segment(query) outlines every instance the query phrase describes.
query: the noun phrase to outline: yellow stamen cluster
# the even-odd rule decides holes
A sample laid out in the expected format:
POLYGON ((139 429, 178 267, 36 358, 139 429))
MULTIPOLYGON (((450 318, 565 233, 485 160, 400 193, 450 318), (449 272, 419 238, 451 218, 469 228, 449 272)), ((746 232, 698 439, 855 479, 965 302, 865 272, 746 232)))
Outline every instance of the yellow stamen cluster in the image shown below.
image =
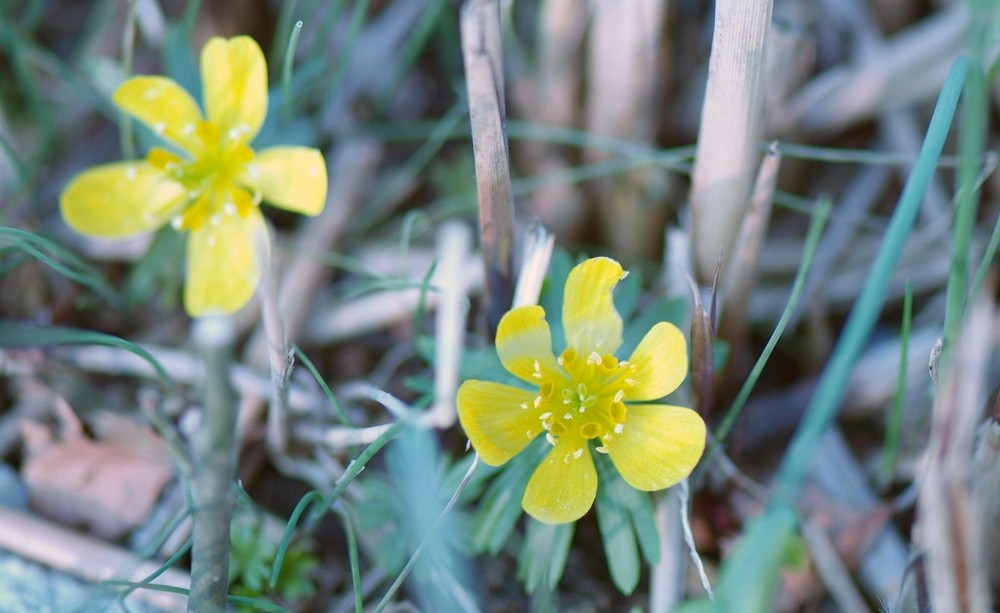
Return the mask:
MULTIPOLYGON (((532 403, 522 403, 521 410, 536 410, 541 427, 546 433, 546 440, 553 446, 560 437, 567 436, 579 439, 582 445, 587 440, 599 438, 604 443, 624 431, 627 413, 624 401, 635 380, 631 377, 637 367, 626 361, 619 362, 613 355, 594 352, 584 358, 574 349, 568 347, 557 359, 561 372, 546 372, 536 360, 532 376, 539 381, 539 393, 532 403)), ((564 462, 580 458, 585 451, 582 446, 565 455, 564 462)), ((526 432, 527 438, 532 438, 540 432, 530 429, 526 432)), ((607 453, 607 449, 602 445, 595 448, 598 452, 607 453)))
POLYGON ((194 159, 188 160, 162 148, 153 148, 147 156, 147 163, 165 172, 168 177, 185 187, 187 194, 179 213, 171 219, 171 225, 177 230, 195 230, 207 223, 218 225, 221 221, 221 215, 239 215, 245 218, 252 207, 260 203, 262 194, 248 186, 248 178, 252 177, 254 153, 247 143, 249 127, 244 124, 230 130, 224 136, 215 122, 201 121, 196 124, 189 124, 183 130, 184 135, 195 134, 200 142, 195 150, 190 152, 194 159))

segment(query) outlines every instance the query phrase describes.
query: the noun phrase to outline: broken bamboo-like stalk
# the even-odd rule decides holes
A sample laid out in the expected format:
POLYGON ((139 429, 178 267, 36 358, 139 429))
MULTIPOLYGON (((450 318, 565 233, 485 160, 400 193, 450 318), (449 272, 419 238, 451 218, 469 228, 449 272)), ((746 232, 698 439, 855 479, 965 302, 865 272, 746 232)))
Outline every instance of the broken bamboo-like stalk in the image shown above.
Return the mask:
MULTIPOLYGON (((590 134, 649 145, 653 143, 662 115, 662 90, 660 77, 665 60, 660 43, 671 31, 664 26, 667 3, 660 0, 597 0, 591 3, 591 18, 589 26, 586 89, 585 127, 590 134)), ((674 178, 661 167, 652 166, 597 180, 593 185, 599 204, 597 210, 603 235, 613 250, 626 256, 653 257, 660 246, 669 209, 661 203, 669 202, 674 178)), ((603 162, 613 157, 609 151, 595 148, 585 151, 588 162, 603 162)))
MULTIPOLYGON (((697 277, 703 284, 712 279, 719 258, 728 258, 748 201, 750 188, 757 166, 756 146, 759 141, 762 121, 767 40, 772 11, 772 0, 719 0, 716 5, 715 27, 709 64, 709 74, 703 106, 691 190, 693 250, 697 277)), ((723 279, 727 274, 724 266, 723 279)))
POLYGON ((501 317, 510 307, 513 294, 513 224, 514 214, 510 174, 508 142, 506 136, 500 12, 497 0, 468 0, 463 6, 460 25, 463 55, 467 84, 479 206, 480 238, 486 277, 484 296, 490 333, 494 334, 501 317))

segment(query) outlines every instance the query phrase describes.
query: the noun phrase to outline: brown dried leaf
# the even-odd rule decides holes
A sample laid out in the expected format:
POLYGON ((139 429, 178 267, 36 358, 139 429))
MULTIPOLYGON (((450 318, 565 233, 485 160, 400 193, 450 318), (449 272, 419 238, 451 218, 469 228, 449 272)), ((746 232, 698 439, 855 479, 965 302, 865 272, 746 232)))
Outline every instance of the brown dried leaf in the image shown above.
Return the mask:
POLYGON ((164 487, 172 477, 172 469, 162 450, 162 442, 148 429, 137 429, 133 442, 144 437, 153 445, 125 445, 105 440, 94 440, 87 437, 79 420, 64 400, 58 399, 56 409, 60 422, 59 434, 44 424, 29 421, 22 425, 25 458, 22 468, 22 476, 29 489, 30 500, 35 508, 47 516, 67 524, 84 525, 103 538, 116 540, 146 518, 164 487))

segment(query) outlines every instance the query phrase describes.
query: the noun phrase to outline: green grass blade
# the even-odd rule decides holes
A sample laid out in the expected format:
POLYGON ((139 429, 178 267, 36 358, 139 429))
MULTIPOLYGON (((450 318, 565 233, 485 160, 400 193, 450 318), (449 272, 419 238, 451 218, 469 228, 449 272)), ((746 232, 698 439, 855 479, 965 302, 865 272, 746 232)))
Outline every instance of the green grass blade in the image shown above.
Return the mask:
POLYGON ((282 72, 281 76, 283 100, 284 100, 283 109, 286 119, 291 120, 293 116, 292 110, 293 106, 292 93, 292 87, 293 61, 299 38, 304 23, 300 20, 295 23, 292 29, 282 62, 282 72))
POLYGON ((352 515, 345 505, 338 505, 334 509, 342 518, 343 523, 348 542, 349 565, 351 572, 353 593, 356 613, 363 613, 363 589, 361 583, 358 542, 352 515))
POLYGON ((315 365, 307 355, 297 345, 293 345, 293 350, 296 357, 300 362, 304 364, 314 379, 320 386, 326 396, 334 408, 337 412, 342 424, 351 428, 352 425, 345 411, 336 396, 321 375, 315 365))
POLYGON ((112 306, 120 306, 122 301, 120 295, 111 287, 97 270, 75 254, 54 241, 39 235, 12 227, 0 227, 0 243, 9 243, 13 248, 21 251, 40 261, 65 277, 92 291, 112 306))
POLYGON ((912 320, 912 307, 913 297, 911 283, 907 280, 905 288, 903 311, 900 338, 901 347, 900 364, 897 386, 885 435, 884 446, 884 456, 880 480, 884 489, 890 484, 895 470, 895 463, 901 429, 903 402, 905 397, 909 342, 912 320))
POLYGON ((131 352, 149 363, 163 382, 172 387, 176 384, 165 369, 148 351, 133 343, 112 335, 86 330, 64 327, 40 325, 30 322, 0 319, 0 349, 70 345, 101 345, 119 348, 131 352))
POLYGON ((980 192, 978 179, 984 146, 986 124, 985 101, 985 84, 979 61, 971 61, 962 98, 963 105, 959 128, 959 154, 960 162, 957 175, 957 202, 953 226, 952 259, 948 282, 941 362, 942 369, 947 367, 952 345, 958 336, 968 294, 968 270, 972 239, 975 226, 980 192))
POLYGON ((746 404, 787 325, 796 309, 817 248, 832 207, 831 201, 827 198, 822 198, 817 204, 807 234, 803 249, 802 260, 793 283, 788 302, 765 347, 715 433, 716 440, 720 443, 725 440, 746 404))

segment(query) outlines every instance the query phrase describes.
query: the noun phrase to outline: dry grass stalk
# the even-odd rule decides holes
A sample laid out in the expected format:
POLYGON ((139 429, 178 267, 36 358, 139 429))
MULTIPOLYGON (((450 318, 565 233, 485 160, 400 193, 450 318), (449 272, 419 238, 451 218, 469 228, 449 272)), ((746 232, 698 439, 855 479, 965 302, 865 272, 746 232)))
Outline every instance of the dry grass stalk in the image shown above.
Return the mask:
POLYGON ((469 104, 479 204, 480 239, 486 275, 484 296, 490 333, 494 334, 501 317, 510 307, 513 294, 513 219, 514 215, 510 172, 508 143, 506 139, 504 89, 499 5, 497 0, 468 0, 462 7, 460 26, 469 104))
MULTIPOLYGON (((161 562, 140 559, 128 551, 99 539, 85 535, 12 508, 0 506, 0 548, 23 558, 82 579, 95 582, 111 580, 140 581, 158 570, 161 562)), ((139 600, 171 611, 184 610, 184 595, 139 588, 127 602, 139 600)), ((187 589, 192 581, 190 575, 174 568, 167 568, 152 584, 187 589)))
POLYGON ((992 303, 985 297, 973 303, 957 346, 951 352, 952 360, 940 375, 936 389, 926 467, 918 504, 919 518, 914 538, 922 549, 930 603, 934 611, 944 611, 984 613, 991 609, 986 568, 986 542, 983 535, 981 506, 973 492, 970 481, 975 432, 981 416, 985 375, 993 345, 992 331, 996 320, 992 303))
MULTIPOLYGON (((903 296, 906 280, 910 281, 915 295, 936 292, 945 286, 950 268, 950 256, 943 243, 925 235, 928 240, 920 240, 915 231, 913 236, 904 248, 900 263, 894 271, 887 289, 887 300, 898 300, 903 296)), ((759 277, 767 280, 757 286, 751 298, 749 318, 753 321, 769 321, 787 304, 788 288, 784 281, 793 276, 798 265, 797 256, 802 246, 800 238, 791 240, 779 237, 770 239, 759 260, 759 277)), ((822 288, 825 308, 847 312, 857 299, 857 289, 867 276, 871 261, 877 251, 882 236, 873 233, 857 234, 849 243, 850 248, 843 252, 841 261, 823 277, 822 288)))
POLYGON ((764 93, 764 77, 767 43, 772 11, 772 0, 721 0, 716 4, 715 27, 709 64, 709 73, 699 130, 697 158, 693 170, 691 192, 693 248, 697 276, 702 283, 711 280, 719 257, 728 258, 747 206, 750 188, 757 165, 756 148, 760 135, 764 93))
POLYGON ((836 216, 837 223, 829 224, 817 248, 812 268, 803 288, 800 304, 789 321, 789 328, 793 330, 808 308, 816 306, 817 301, 826 302, 828 292, 827 287, 830 276, 858 231, 857 224, 863 221, 882 196, 890 178, 889 170, 883 166, 867 166, 857 171, 839 195, 836 216))
MULTIPOLYGON (((864 468, 855 456, 840 430, 831 427, 821 438, 814 454, 817 459, 810 465, 809 480, 823 489, 835 502, 835 506, 876 517, 879 513, 879 497, 872 487, 864 468)), ((908 546, 892 523, 886 522, 881 525, 868 525, 871 531, 867 539, 863 539, 857 550, 860 559, 857 571, 859 581, 867 593, 880 601, 890 601, 895 595, 906 567, 908 546)), ((844 608, 845 612, 858 609, 844 608)))
MULTIPOLYGON (((587 22, 587 12, 580 10, 579 0, 546 0, 540 3, 539 12, 536 61, 532 68, 517 71, 518 77, 511 82, 511 95, 519 115, 534 122, 567 127, 576 126, 580 115, 580 91, 582 76, 582 45, 587 22)), ((582 230, 586 215, 586 200, 575 184, 568 182, 555 182, 533 192, 530 196, 530 208, 539 217, 544 225, 562 238, 574 237, 582 230)), ((555 175, 568 170, 569 164, 562 146, 543 141, 525 140, 516 143, 519 161, 535 175, 555 175)))
MULTIPOLYGON (((306 324, 319 290, 331 273, 330 267, 314 255, 333 248, 341 238, 353 213, 362 201, 381 155, 381 147, 373 142, 358 141, 342 144, 333 154, 329 162, 329 176, 333 177, 324 210, 319 216, 307 223, 303 223, 292 243, 296 246, 296 252, 280 267, 277 312, 269 315, 271 319, 280 318, 283 329, 283 343, 297 343, 306 324)), ((271 363, 270 341, 265 327, 261 325, 250 339, 244 351, 244 361, 253 367, 264 371, 271 363)), ((264 405, 261 397, 243 396, 240 409, 239 428, 243 433, 249 425, 258 421, 264 405)))
POLYGON ((450 221, 442 225, 437 234, 439 253, 440 300, 436 314, 435 338, 436 346, 434 365, 435 373, 434 384, 434 406, 422 416, 422 423, 444 429, 453 425, 457 417, 455 399, 459 381, 459 369, 461 361, 466 321, 467 301, 462 276, 471 248, 471 238, 469 230, 460 221, 450 221))
POLYGON ((763 246, 770 220, 774 193, 781 164, 781 157, 772 147, 762 160, 757 174, 749 207, 740 229, 729 263, 730 269, 724 278, 727 283, 719 294, 725 302, 720 306, 721 315, 720 330, 723 337, 734 343, 733 354, 737 372, 742 373, 749 369, 750 357, 748 352, 749 332, 747 326, 747 312, 749 297, 756 283, 758 257, 763 246))
MULTIPOLYGON (((861 419, 883 416, 896 391, 901 356, 900 337, 891 337, 871 344, 854 366, 841 415, 849 419, 861 419)), ((940 335, 940 326, 934 325, 915 329, 910 333, 906 380, 907 384, 906 399, 918 403, 925 395, 930 382, 927 377, 927 358, 940 335)), ((903 406, 914 406, 909 401, 903 406)))
POLYGON ((684 535, 681 523, 681 513, 686 512, 681 503, 681 498, 671 488, 665 495, 657 497, 655 504, 656 521, 660 539, 660 562, 651 569, 650 584, 650 613, 666 613, 672 610, 682 602, 686 590, 685 579, 688 566, 684 550, 684 535))
POLYGON ((535 102, 540 103, 532 109, 539 120, 560 125, 573 125, 579 116, 579 93, 582 73, 580 52, 586 25, 586 13, 580 10, 578 0, 544 0, 539 8, 539 23, 537 72, 534 76, 535 102))
POLYGON ((786 125, 813 134, 837 133, 859 121, 870 118, 888 109, 894 109, 918 101, 933 99, 937 94, 951 65, 961 49, 968 22, 968 12, 963 4, 957 3, 954 7, 939 13, 887 40, 873 49, 863 62, 850 65, 838 65, 815 77, 787 104, 786 125))
POLYGON ((987 554, 987 573, 990 588, 995 595, 1000 589, 1000 429, 995 406, 994 413, 979 429, 976 449, 973 460, 971 484, 973 494, 979 506, 982 535, 987 554))
MULTIPOLYGON (((660 73, 665 59, 660 52, 667 4, 664 0, 636 0, 629 2, 614 0, 593 1, 589 36, 585 123, 587 131, 596 135, 644 143, 653 143, 662 114, 660 73)), ((671 177, 661 168, 647 168, 596 182, 599 214, 603 233, 611 248, 626 255, 653 257, 661 240, 667 210, 661 205, 672 185, 671 177)), ((587 150, 587 158, 594 163, 606 160, 610 154, 600 150, 587 150)))
MULTIPOLYGON (((856 63, 861 64, 880 61, 880 53, 886 44, 874 8, 864 0, 851 0, 847 2, 836 0, 825 0, 826 8, 840 24, 840 28, 854 32, 852 56, 856 63)), ((896 108, 881 114, 879 128, 881 145, 888 151, 907 153, 915 158, 923 141, 924 124, 912 109, 896 108)), ((949 196, 936 176, 929 185, 922 213, 925 219, 945 218, 948 213, 949 196)), ((900 181, 905 183, 911 168, 897 165, 896 171, 900 181)))
MULTIPOLYGON (((296 249, 281 266, 278 302, 288 342, 297 341, 311 311, 317 293, 331 273, 330 266, 314 255, 333 249, 341 239, 351 217, 362 203, 381 156, 381 146, 371 141, 356 141, 343 144, 334 151, 328 162, 331 180, 327 203, 322 213, 314 219, 302 224, 298 233, 290 242, 296 249)), ((258 330, 245 353, 247 360, 254 364, 267 364, 266 335, 263 330, 258 330)))
POLYGON ((537 219, 528 230, 525 240, 523 260, 519 274, 512 307, 516 307, 537 304, 545 278, 547 274, 554 246, 555 236, 547 231, 537 219))
POLYGON ((810 3, 792 2, 780 3, 775 7, 771 30, 769 34, 765 74, 767 94, 764 102, 765 108, 765 138, 788 138, 777 131, 779 127, 790 128, 783 119, 785 102, 806 82, 813 71, 817 60, 817 41, 810 28, 810 22, 814 19, 811 14, 814 10, 810 3))
POLYGON ((825 531, 813 521, 807 518, 801 523, 801 533, 809 548, 811 556, 817 571, 832 598, 841 611, 847 611, 862 613, 870 610, 851 579, 850 573, 825 531))
MULTIPOLYGON (((422 298, 425 305, 434 307, 441 297, 435 292, 423 293, 418 286, 432 263, 430 258, 424 258, 415 250, 410 255, 411 270, 405 273, 413 286, 394 291, 384 291, 336 302, 318 308, 303 334, 315 343, 335 343, 350 339, 400 323, 410 317, 420 305, 422 298)), ((483 286, 483 268, 480 264, 478 256, 470 255, 459 276, 464 294, 477 292, 483 286)), ((431 279, 431 285, 440 286, 444 283, 439 269, 431 279)))

